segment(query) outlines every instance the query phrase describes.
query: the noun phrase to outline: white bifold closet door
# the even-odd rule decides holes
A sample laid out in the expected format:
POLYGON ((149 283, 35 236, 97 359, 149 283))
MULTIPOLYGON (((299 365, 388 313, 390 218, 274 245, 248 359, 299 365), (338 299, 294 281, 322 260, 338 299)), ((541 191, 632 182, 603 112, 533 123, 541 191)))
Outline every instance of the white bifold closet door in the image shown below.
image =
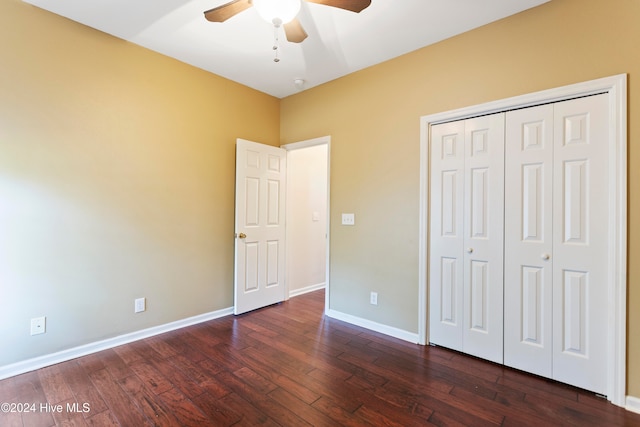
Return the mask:
POLYGON ((504 201, 504 114, 500 113, 461 121, 432 126, 431 162, 430 275, 430 342, 500 363, 503 361, 503 263, 504 201))
POLYGON ((507 365, 603 394, 607 391, 607 284, 609 267, 608 252, 608 103, 606 95, 596 95, 558 103, 508 112, 506 122, 506 145, 505 190, 506 205, 505 228, 505 300, 504 361, 507 365))

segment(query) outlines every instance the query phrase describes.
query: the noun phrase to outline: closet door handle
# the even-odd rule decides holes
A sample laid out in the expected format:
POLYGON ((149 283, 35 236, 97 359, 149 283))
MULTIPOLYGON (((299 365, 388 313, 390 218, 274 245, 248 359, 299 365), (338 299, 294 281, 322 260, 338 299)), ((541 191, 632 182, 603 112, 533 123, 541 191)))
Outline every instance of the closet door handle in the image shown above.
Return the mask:
POLYGON ((550 254, 549 254, 546 253, 541 255, 542 260, 545 260, 546 261, 550 259, 551 258, 550 254))
POLYGON ((472 252, 473 254, 474 249, 471 247, 470 246, 467 250, 467 252, 471 254, 472 252))

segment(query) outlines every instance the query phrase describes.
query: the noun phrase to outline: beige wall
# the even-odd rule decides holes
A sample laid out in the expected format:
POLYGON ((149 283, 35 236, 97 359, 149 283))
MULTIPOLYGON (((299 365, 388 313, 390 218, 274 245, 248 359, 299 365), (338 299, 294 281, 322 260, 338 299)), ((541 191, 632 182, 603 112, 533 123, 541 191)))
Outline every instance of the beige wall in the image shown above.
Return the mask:
POLYGON ((418 330, 418 262, 419 118, 425 115, 621 73, 629 73, 629 170, 628 393, 640 397, 640 227, 632 219, 640 217, 640 153, 636 139, 640 131, 640 119, 636 113, 640 108, 640 87, 633 82, 640 76, 640 57, 637 44, 640 39, 640 2, 633 0, 554 0, 547 4, 346 77, 284 99, 281 105, 281 142, 286 143, 325 134, 332 136, 331 180, 331 308, 353 315, 413 332, 418 330), (341 227, 339 223, 340 212, 356 212, 357 227, 341 227), (374 307, 367 304, 370 290, 379 292, 379 305, 374 307))
POLYGON ((276 144, 279 136, 279 100, 38 9, 18 0, 0 1, 0 366, 124 333, 228 307, 233 305, 234 150, 236 137, 276 144), (29 318, 47 315, 47 334, 30 337, 29 318), (134 297, 147 297, 147 312, 133 315, 134 297))

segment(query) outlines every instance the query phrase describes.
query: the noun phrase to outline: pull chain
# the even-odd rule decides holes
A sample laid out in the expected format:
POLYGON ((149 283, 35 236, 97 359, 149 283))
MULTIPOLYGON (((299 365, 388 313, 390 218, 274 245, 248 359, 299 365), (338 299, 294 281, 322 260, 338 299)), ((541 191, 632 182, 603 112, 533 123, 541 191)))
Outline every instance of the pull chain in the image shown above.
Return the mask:
POLYGON ((274 42, 273 49, 275 54, 274 61, 276 63, 280 61, 279 56, 278 58, 279 48, 279 47, 278 26, 274 26, 274 42))
POLYGON ((273 48, 275 55, 274 60, 277 64, 280 60, 278 55, 279 53, 279 29, 281 26, 282 22, 279 18, 275 18, 273 19, 274 31, 274 43, 273 48))

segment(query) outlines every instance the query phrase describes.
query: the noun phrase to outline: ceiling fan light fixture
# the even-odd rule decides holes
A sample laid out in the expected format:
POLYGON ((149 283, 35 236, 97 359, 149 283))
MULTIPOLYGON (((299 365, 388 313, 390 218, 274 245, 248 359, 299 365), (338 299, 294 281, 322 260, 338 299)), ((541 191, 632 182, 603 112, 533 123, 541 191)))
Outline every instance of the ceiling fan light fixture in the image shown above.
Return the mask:
POLYGON ((301 6, 301 0, 253 0, 253 4, 260 16, 266 21, 277 26, 281 24, 285 24, 293 20, 297 15, 301 6))

